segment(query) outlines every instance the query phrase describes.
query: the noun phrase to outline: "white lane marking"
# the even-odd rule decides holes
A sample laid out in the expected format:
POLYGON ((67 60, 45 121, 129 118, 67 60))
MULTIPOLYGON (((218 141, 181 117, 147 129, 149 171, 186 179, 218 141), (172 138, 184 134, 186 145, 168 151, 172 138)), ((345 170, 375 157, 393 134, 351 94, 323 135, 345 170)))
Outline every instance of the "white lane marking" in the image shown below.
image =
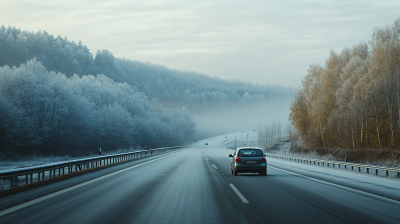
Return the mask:
POLYGON ((231 187, 239 197, 242 201, 244 203, 249 203, 249 202, 240 192, 233 184, 229 183, 229 184, 231 187))
POLYGON ((275 167, 268 165, 268 167, 284 172, 306 179, 316 182, 334 187, 350 192, 367 197, 376 200, 383 201, 387 203, 394 204, 400 206, 400 202, 396 200, 377 195, 359 190, 348 187, 333 183, 321 180, 311 177, 285 170, 275 167))
POLYGON ((100 177, 94 179, 74 186, 55 192, 27 202, 21 204, 4 210, 0 212, 0 217, 5 215, 38 203, 54 197, 73 190, 98 181, 120 173, 128 170, 133 169, 151 162, 162 159, 163 158, 171 156, 179 152, 175 152, 175 153, 152 160, 139 164, 135 165, 131 167, 120 170, 100 177))
POLYGON ((217 165, 212 164, 216 170, 217 169, 219 169, 215 166, 217 165))

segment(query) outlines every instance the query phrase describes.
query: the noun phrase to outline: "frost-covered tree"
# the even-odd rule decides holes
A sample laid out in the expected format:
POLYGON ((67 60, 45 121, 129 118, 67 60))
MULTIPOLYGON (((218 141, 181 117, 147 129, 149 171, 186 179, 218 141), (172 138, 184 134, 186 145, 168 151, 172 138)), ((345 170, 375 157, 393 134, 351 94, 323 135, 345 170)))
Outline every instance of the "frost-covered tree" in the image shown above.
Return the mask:
POLYGON ((186 109, 162 110, 154 108, 145 95, 138 92, 128 84, 115 82, 104 75, 80 77, 76 75, 69 78, 64 74, 47 71, 41 63, 34 59, 18 67, 11 68, 7 66, 0 68, 0 153, 12 153, 11 149, 17 153, 28 153, 39 152, 47 154, 84 154, 100 147, 107 150, 140 146, 148 146, 153 148, 162 146, 183 144, 193 136, 195 125, 191 117, 186 109))

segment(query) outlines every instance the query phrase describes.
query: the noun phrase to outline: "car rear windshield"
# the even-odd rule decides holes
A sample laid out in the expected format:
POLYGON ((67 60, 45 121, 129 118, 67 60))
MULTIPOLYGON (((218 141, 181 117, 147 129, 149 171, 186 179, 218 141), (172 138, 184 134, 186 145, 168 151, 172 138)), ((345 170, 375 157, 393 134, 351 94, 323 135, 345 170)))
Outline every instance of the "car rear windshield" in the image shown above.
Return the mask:
POLYGON ((240 149, 238 153, 238 157, 263 157, 263 154, 261 150, 257 149, 240 149))

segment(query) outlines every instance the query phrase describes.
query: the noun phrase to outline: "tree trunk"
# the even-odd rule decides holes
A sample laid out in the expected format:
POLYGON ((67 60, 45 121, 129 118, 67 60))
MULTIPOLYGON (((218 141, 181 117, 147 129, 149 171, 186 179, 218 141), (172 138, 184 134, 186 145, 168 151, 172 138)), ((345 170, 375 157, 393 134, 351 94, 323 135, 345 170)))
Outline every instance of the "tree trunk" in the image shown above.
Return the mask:
POLYGON ((353 148, 354 150, 355 145, 354 140, 354 136, 353 125, 352 123, 351 128, 352 138, 353 148))
POLYGON ((365 137, 366 147, 368 147, 368 117, 366 117, 366 129, 365 134, 366 136, 365 137))
POLYGON ((389 116, 390 120, 391 134, 391 144, 393 150, 394 147, 394 140, 393 125, 392 110, 392 106, 391 108, 388 94, 386 79, 386 76, 384 76, 384 83, 386 96, 388 108, 389 116))
POLYGON ((377 134, 377 136, 379 144, 380 150, 382 149, 381 146, 381 144, 379 134, 379 132, 378 119, 377 112, 376 107, 375 106, 376 120, 377 134))
POLYGON ((319 121, 320 127, 320 131, 323 143, 324 148, 326 148, 323 136, 322 127, 320 116, 319 114, 319 121))
POLYGON ((363 145, 363 119, 362 117, 361 124, 361 148, 363 145))

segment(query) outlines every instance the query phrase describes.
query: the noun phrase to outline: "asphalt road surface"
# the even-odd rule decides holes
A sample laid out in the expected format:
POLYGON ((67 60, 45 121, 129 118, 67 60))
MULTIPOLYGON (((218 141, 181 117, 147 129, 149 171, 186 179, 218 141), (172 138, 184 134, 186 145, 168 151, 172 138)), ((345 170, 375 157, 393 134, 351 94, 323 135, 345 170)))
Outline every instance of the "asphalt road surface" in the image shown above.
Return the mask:
POLYGON ((285 171, 283 166, 277 169, 270 162, 267 176, 248 174, 230 175, 230 165, 229 150, 220 148, 220 144, 225 138, 221 136, 199 142, 181 150, 142 159, 106 168, 24 191, 0 197, 0 223, 172 223, 400 223, 400 202, 372 194, 366 194, 333 185, 323 181, 318 181, 285 171))

